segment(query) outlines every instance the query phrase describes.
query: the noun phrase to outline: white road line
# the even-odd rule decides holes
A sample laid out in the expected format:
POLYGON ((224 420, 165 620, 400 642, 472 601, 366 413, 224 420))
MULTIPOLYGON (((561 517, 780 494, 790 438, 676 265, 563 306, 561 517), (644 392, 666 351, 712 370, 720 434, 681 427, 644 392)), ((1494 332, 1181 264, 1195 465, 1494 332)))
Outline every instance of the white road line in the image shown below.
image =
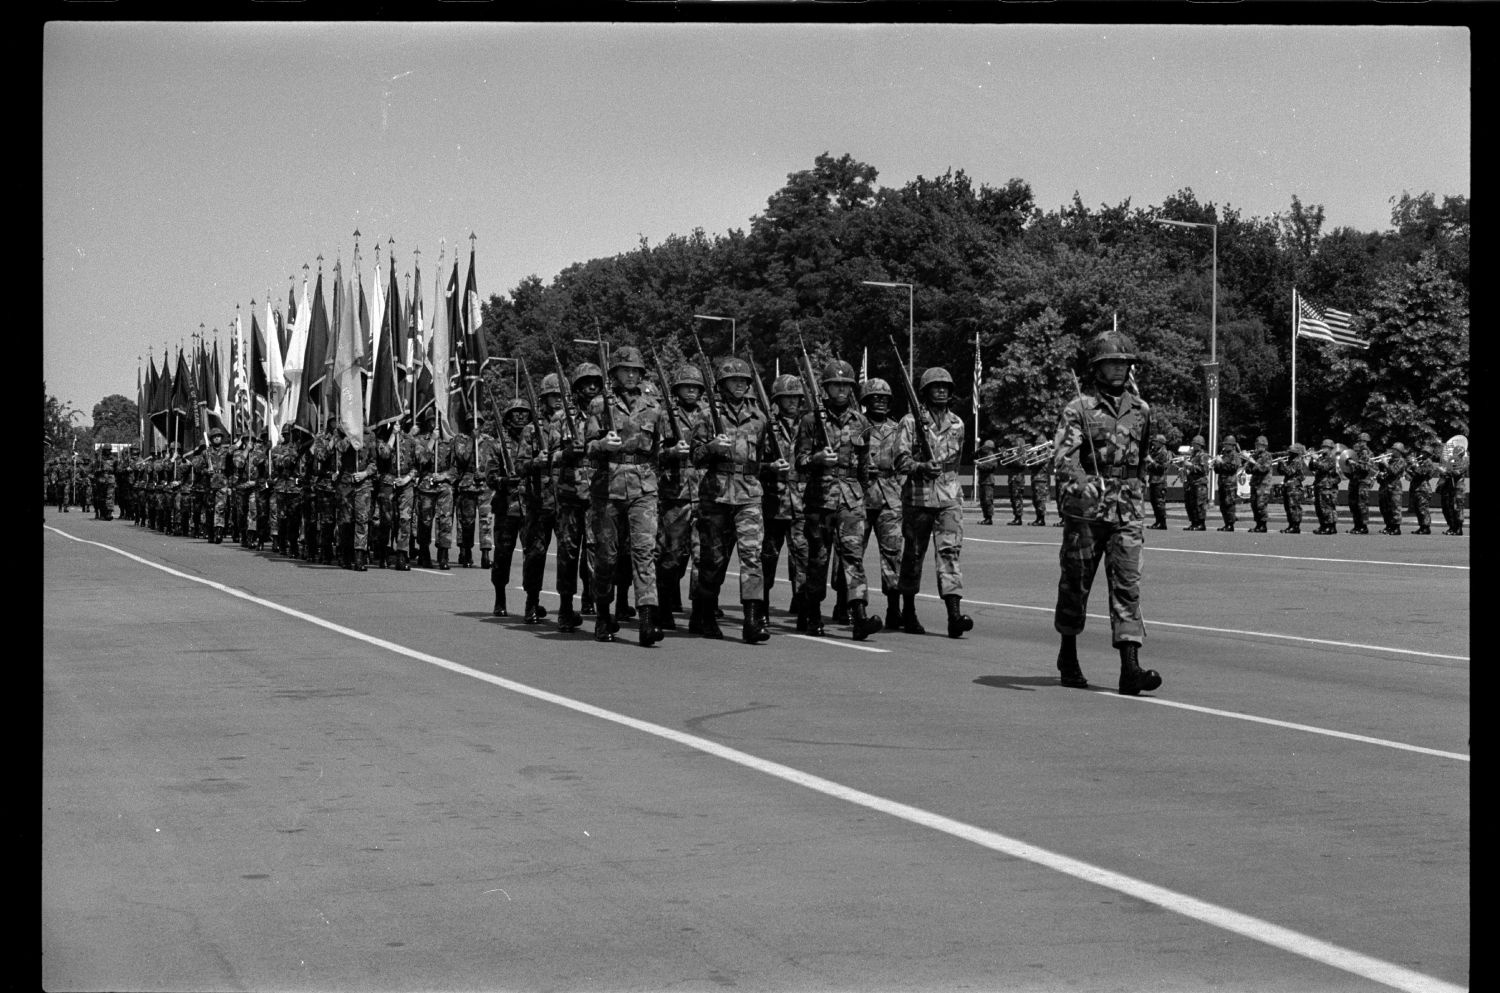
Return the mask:
POLYGON ((108 545, 84 539, 47 527, 68 539, 110 551, 159 571, 205 586, 363 642, 522 695, 668 740, 820 793, 962 839, 975 844, 1135 898, 1306 959, 1410 993, 1461 993, 1465 988, 1242 913, 916 807, 877 796, 677 730, 623 715, 399 645, 202 577, 193 576, 108 545))
POLYGON ((798 633, 787 633, 782 636, 800 639, 836 647, 876 653, 890 653, 891 650, 863 644, 859 644, 837 638, 821 637, 798 633))
MULTIPOLYGON (((1150 619, 1148 625, 1196 631, 1280 640, 1342 648, 1390 653, 1437 659, 1467 662, 1471 661, 1469 656, 1434 653, 1384 646, 1296 636, 1270 632, 1220 628, 1207 626, 1163 621, 1150 619)), ((965 599, 964 602, 969 604, 1027 611, 1053 613, 1056 608, 965 599)), ((1088 618, 1109 622, 1108 615, 1089 613, 1088 618)), ((922 599, 941 599, 935 594, 917 594, 922 599)))
POLYGON ((1263 724, 1325 736, 1339 738, 1465 762, 1471 762, 1471 757, 1467 754, 1445 751, 1367 736, 1247 714, 1188 704, 1152 697, 1132 697, 1113 694, 1101 691, 1098 695, 1116 700, 1137 703, 1146 703, 1221 717, 1263 724))
MULTIPOLYGON (((1274 559, 1304 562, 1321 562, 1351 565, 1378 565, 1470 571, 1471 567, 1467 565, 1439 564, 1402 561, 1372 560, 1326 557, 1287 555, 1267 553, 1177 548, 1147 545, 1151 554, 1164 553, 1274 559)), ((978 538, 966 534, 963 541, 1007 545, 1026 545, 1058 548, 1061 542, 1047 542, 978 538)))

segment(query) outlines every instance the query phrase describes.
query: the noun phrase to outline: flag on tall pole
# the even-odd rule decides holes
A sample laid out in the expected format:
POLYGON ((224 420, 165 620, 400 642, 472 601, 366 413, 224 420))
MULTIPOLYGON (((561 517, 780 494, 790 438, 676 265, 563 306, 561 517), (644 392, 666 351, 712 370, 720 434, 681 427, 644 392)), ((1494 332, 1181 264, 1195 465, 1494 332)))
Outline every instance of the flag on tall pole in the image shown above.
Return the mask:
POLYGON ((868 368, 868 345, 863 348, 859 377, 860 385, 867 381, 869 377, 868 368))
POLYGON ((976 326, 974 344, 974 356, 972 410, 973 420, 973 440, 976 462, 974 468, 974 493, 977 500, 979 493, 979 487, 977 459, 981 444, 980 429, 981 396, 983 381, 983 369, 979 331, 976 326))
POLYGON ((449 425, 461 430, 464 423, 469 394, 466 385, 467 336, 464 331, 464 323, 461 313, 461 295, 458 260, 455 256, 454 265, 444 295, 448 332, 449 366, 446 372, 449 381, 448 390, 449 406, 447 413, 449 425))
POLYGON ((345 294, 336 331, 332 374, 338 399, 338 422, 352 445, 357 448, 362 447, 364 430, 363 363, 363 336, 358 325, 357 279, 344 280, 345 294))
POLYGON ((265 399, 268 394, 268 380, 265 369, 266 345, 255 307, 255 301, 251 299, 251 330, 247 344, 247 361, 249 396, 249 423, 251 436, 259 438, 265 399))
POLYGON ((173 379, 173 389, 171 399, 173 438, 179 445, 180 450, 184 451, 196 444, 192 423, 194 406, 189 389, 191 379, 183 351, 180 347, 173 379))
POLYGON ((307 267, 304 263, 304 277, 301 306, 289 302, 289 322, 291 326, 288 341, 286 359, 283 371, 286 388, 279 419, 279 425, 289 426, 297 423, 302 390, 302 385, 310 315, 310 305, 308 301, 307 267))
POLYGON ((1352 332, 1353 314, 1331 308, 1319 308, 1298 294, 1294 287, 1294 300, 1296 304, 1296 333, 1298 337, 1313 338, 1336 344, 1368 349, 1370 342, 1355 336, 1352 332))
POLYGON ((443 250, 440 246, 440 255, 435 277, 434 312, 430 333, 429 354, 429 369, 432 381, 434 416, 440 436, 450 433, 447 427, 449 412, 449 377, 451 334, 448 322, 448 295, 444 291, 443 250))
MULTIPOLYGON (((369 313, 366 318, 370 323, 369 333, 365 339, 366 351, 364 363, 368 376, 364 398, 366 423, 370 423, 370 395, 374 387, 374 362, 385 322, 385 302, 382 288, 379 249, 377 244, 375 273, 371 288, 369 313)), ((390 265, 388 259, 388 268, 394 271, 394 266, 390 265)))
POLYGON ((168 357, 164 354, 162 370, 158 373, 153 371, 148 380, 154 379, 154 387, 151 391, 150 408, 148 417, 153 429, 157 432, 155 448, 159 449, 169 442, 170 434, 169 414, 171 393, 170 372, 168 365, 168 357))
POLYGON ((380 331, 375 340, 375 345, 367 422, 373 427, 399 420, 404 413, 397 382, 394 346, 400 337, 401 321, 401 310, 393 256, 388 259, 389 285, 385 298, 380 331))
POLYGON ((197 359, 194 364, 197 389, 198 417, 202 440, 207 441, 214 425, 210 415, 216 399, 213 381, 212 363, 208 353, 206 339, 200 336, 197 359))
MULTIPOLYGON (((324 429, 321 420, 321 391, 325 373, 325 362, 329 333, 329 328, 323 291, 321 265, 317 277, 313 299, 307 319, 308 325, 302 368, 302 380, 295 422, 309 434, 316 435, 324 429)), ((303 318, 299 312, 299 323, 303 318)))
MULTIPOLYGON (((276 341, 268 341, 266 378, 267 384, 266 405, 264 415, 266 428, 269 433, 269 440, 272 448, 280 443, 280 426, 279 413, 286 389, 281 343, 279 333, 276 341)), ((268 335, 274 315, 271 308, 270 295, 268 290, 266 307, 268 335)))
POLYGON ((219 356, 217 329, 215 329, 215 339, 212 357, 212 402, 211 413, 216 426, 222 429, 227 436, 232 434, 232 418, 230 412, 228 385, 228 377, 219 356))
POLYGON ((236 304, 231 361, 231 386, 233 393, 233 405, 234 437, 251 434, 251 394, 248 367, 248 350, 239 305, 236 304))
POLYGON ((147 446, 149 434, 146 418, 146 411, 145 390, 142 372, 138 356, 138 381, 137 398, 138 420, 138 449, 143 454, 150 454, 150 450, 147 446))

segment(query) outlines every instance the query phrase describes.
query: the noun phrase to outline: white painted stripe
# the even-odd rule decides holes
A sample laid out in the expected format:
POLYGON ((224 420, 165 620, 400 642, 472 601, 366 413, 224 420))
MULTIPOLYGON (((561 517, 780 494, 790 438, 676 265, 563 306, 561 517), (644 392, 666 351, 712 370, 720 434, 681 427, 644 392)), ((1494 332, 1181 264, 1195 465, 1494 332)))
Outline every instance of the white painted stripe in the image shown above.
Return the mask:
MULTIPOLYGON (((1151 553, 1193 554, 1200 555, 1273 559, 1306 562, 1321 562, 1351 565, 1373 565, 1470 571, 1471 567, 1467 565, 1439 564, 1403 561, 1375 560, 1274 554, 1268 553, 1176 548, 1153 545, 1147 545, 1151 553)), ((1045 547, 1056 549, 1060 547, 1060 542, 1046 542, 981 538, 965 535, 964 541, 1005 545, 1025 545, 1045 547)))
POLYGON ((1445 751, 1367 736, 1268 718, 1188 704, 1152 697, 1133 697, 1113 694, 1101 691, 1099 695, 1115 700, 1138 703, 1146 703, 1221 717, 1263 724, 1320 735, 1344 739, 1465 762, 1471 762, 1471 757, 1467 754, 1445 751))
POLYGON ((1306 959, 1412 993, 1459 993, 1466 988, 1348 949, 1269 922, 922 809, 871 794, 674 729, 633 718, 411 649, 213 581, 164 566, 123 550, 46 527, 70 540, 102 548, 147 566, 403 656, 482 681, 508 691, 672 741, 799 786, 965 840, 975 844, 1135 898, 1306 959))
MULTIPOLYGON (((1280 640, 1342 648, 1465 662, 1471 661, 1469 656, 1434 653, 1384 646, 1304 637, 1271 632, 1219 628, 1207 626, 1163 621, 1151 619, 1149 625, 1204 632, 1280 640)), ((1027 611, 1053 613, 1056 608, 975 600, 966 598, 964 602, 969 604, 1027 611)), ((1111 619, 1106 615, 1091 613, 1086 617, 1107 622, 1111 619)), ((941 599, 935 594, 917 594, 922 599, 941 599)))
POLYGON ((845 640, 837 638, 821 637, 800 633, 786 633, 785 637, 795 638, 836 647, 876 653, 890 653, 891 650, 845 640))

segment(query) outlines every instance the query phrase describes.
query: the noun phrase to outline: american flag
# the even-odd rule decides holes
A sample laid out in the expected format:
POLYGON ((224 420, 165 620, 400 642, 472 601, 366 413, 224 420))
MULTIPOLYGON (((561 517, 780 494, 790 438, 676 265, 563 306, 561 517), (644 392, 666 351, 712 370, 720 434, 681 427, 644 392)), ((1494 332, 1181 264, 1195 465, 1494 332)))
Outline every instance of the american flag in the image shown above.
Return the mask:
POLYGON ((1347 312, 1330 308, 1318 308, 1299 295, 1297 299, 1298 321, 1298 336, 1318 339, 1336 344, 1368 349, 1370 342, 1354 336, 1351 331, 1352 315, 1347 312))

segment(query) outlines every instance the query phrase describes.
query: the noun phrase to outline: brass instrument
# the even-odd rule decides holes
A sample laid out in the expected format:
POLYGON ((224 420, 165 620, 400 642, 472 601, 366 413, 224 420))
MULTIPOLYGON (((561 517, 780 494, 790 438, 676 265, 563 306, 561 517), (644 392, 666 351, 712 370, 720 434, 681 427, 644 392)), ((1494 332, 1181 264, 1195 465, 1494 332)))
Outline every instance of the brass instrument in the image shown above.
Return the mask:
POLYGON ((1372 465, 1387 465, 1393 455, 1390 451, 1374 457, 1370 461, 1372 465))
POLYGON ((1029 467, 1040 465, 1050 460, 1053 456, 1055 447, 1052 441, 1029 446, 1022 465, 1029 467))
POLYGON ((1466 436, 1456 434, 1443 445, 1442 454, 1442 462, 1445 469, 1449 468, 1456 459, 1467 454, 1468 442, 1466 436))

